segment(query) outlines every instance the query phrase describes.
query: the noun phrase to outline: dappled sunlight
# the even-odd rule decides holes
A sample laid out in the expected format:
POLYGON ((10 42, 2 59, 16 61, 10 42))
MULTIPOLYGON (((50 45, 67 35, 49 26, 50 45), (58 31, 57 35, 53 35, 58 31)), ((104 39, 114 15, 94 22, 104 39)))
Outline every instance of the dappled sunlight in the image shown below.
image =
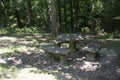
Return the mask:
POLYGON ((4 48, 0 48, 0 54, 9 53, 21 52, 25 52, 25 53, 29 54, 30 51, 33 51, 37 48, 33 47, 21 46, 15 46, 9 45, 11 46, 8 46, 4 48))
POLYGON ((120 39, 114 39, 113 39, 110 38, 105 40, 109 41, 120 41, 120 39))
POLYGON ((11 24, 10 27, 12 27, 12 28, 18 25, 15 23, 13 24, 11 24))
POLYGON ((30 51, 33 51, 37 48, 33 47, 22 46, 18 46, 20 47, 17 47, 15 51, 21 52, 25 52, 25 53, 29 54, 30 51))
POLYGON ((0 48, 0 54, 9 53, 13 53, 14 51, 10 49, 6 48, 0 48))
POLYGON ((32 40, 34 41, 22 41, 18 43, 22 44, 26 44, 24 45, 31 44, 32 44, 36 42, 36 40, 32 40))
POLYGON ((0 37, 0 41, 8 41, 13 42, 17 41, 17 38, 13 37, 9 37, 5 36, 7 37, 0 37))
MULTIPOLYGON (((35 47, 33 46, 36 46, 31 44, 34 44, 38 41, 36 39, 32 40, 28 40, 24 38, 23 37, 25 36, 21 37, 22 38, 17 37, 13 37, 3 36, 5 37, 0 37, 0 43, 1 41, 0 46, 0 54, 9 53, 13 53, 17 51, 20 52, 26 52, 26 53, 30 52, 30 51, 35 49, 35 47), (33 47, 29 47, 31 45, 33 47), (28 45, 29 45, 29 46, 28 46, 28 45)), ((30 37, 33 38, 33 36, 30 37)))
POLYGON ((72 75, 70 73, 66 73, 62 72, 61 75, 66 76, 64 77, 68 80, 72 79, 72 75))
POLYGON ((83 65, 80 66, 80 69, 86 71, 95 71, 101 67, 101 64, 98 62, 93 62, 85 61, 84 60, 83 65))
POLYGON ((120 75, 120 68, 116 70, 117 74, 120 75))
MULTIPOLYGON (((51 41, 51 43, 48 41, 49 39, 43 36, 37 34, 33 34, 31 35, 26 35, 18 37, 1 37, 0 40, 1 43, 0 50, 1 59, 0 57, 0 63, 8 65, 11 67, 13 66, 19 70, 16 74, 15 72, 15 77, 11 77, 7 80, 60 80, 88 80, 107 79, 106 75, 108 75, 110 78, 112 74, 112 79, 116 79, 116 75, 118 75, 117 77, 119 76, 120 72, 119 68, 115 68, 115 66, 114 66, 112 61, 116 59, 110 57, 117 57, 114 55, 116 54, 113 49, 102 48, 100 52, 103 53, 101 57, 102 57, 97 63, 96 61, 94 62, 86 61, 86 58, 82 52, 79 52, 78 54, 74 59, 64 63, 61 63, 60 60, 48 58, 45 51, 41 48, 45 45, 49 45, 53 44, 51 41), (35 46, 38 45, 37 47, 35 46), (109 56, 106 55, 108 54, 109 56), (111 55, 109 54, 111 53, 111 55), (114 54, 112 54, 113 52, 114 54), (101 77, 102 75, 102 79, 101 77), (111 59, 113 60, 110 60, 111 59), (108 62, 109 61, 111 62, 108 62)), ((4 73, 9 76, 9 73, 14 73, 14 72, 8 71, 8 73, 4 73)), ((118 40, 109 40, 110 43, 110 41, 114 41, 116 42, 118 40)), ((65 48, 67 44, 63 44, 63 48, 65 45, 65 48)), ((108 79, 112 80, 109 78, 108 78, 108 79)), ((56 53, 58 52, 57 50, 56 53)), ((107 39, 106 41, 108 41, 107 39)), ((112 46, 112 43, 111 44, 112 46)))
POLYGON ((0 59, 0 65, 1 63, 6 64, 7 63, 4 59, 0 59))
POLYGON ((34 73, 34 71, 40 71, 36 68, 25 68, 21 70, 20 70, 17 75, 16 79, 19 80, 57 80, 55 76, 54 75, 42 72, 40 73, 34 73), (32 73, 32 71, 33 71, 33 72, 32 73))

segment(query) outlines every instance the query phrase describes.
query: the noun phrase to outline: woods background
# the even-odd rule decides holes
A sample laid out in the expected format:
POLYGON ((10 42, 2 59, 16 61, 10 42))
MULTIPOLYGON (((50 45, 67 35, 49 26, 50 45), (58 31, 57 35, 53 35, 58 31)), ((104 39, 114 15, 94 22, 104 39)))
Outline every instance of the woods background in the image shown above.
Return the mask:
POLYGON ((0 27, 9 28, 13 29, 17 27, 17 28, 32 27, 37 27, 44 31, 49 32, 51 31, 51 26, 50 15, 51 17, 50 11, 50 7, 54 7, 56 10, 55 14, 56 12, 55 18, 56 16, 56 21, 58 32, 62 32, 60 33, 67 32, 74 32, 78 33, 83 32, 95 34, 99 32, 100 31, 111 32, 115 32, 120 31, 120 0, 0 0, 0 27), (56 3, 52 6, 49 2, 52 2, 50 1, 54 1, 56 3))

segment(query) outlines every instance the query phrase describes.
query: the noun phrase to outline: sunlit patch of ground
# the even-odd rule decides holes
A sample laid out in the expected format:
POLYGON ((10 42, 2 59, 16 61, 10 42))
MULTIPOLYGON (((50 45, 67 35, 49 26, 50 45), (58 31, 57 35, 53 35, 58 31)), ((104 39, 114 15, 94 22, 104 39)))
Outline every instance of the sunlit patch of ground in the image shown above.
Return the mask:
POLYGON ((38 73, 40 74, 32 72, 32 70, 36 70, 37 72, 37 69, 35 68, 26 68, 22 70, 20 70, 20 71, 17 75, 16 79, 19 80, 56 80, 56 77, 51 74, 45 73, 38 73))
POLYGON ((4 48, 0 48, 0 54, 11 53, 18 52, 22 52, 29 53, 30 50, 35 50, 37 48, 33 47, 29 47, 20 45, 22 46, 14 46, 12 45, 4 48))
MULTIPOLYGON (((17 52, 23 52, 27 54, 31 53, 31 51, 35 51, 36 49, 35 45, 37 41, 37 45, 38 43, 38 42, 42 41, 46 41, 46 38, 42 37, 42 36, 38 34, 33 36, 28 36, 24 37, 26 36, 18 37, 20 36, 16 37, 18 36, 14 37, 10 37, 6 36, 0 37, 0 54, 3 55, 7 54, 8 56, 8 53, 12 53, 13 54, 17 52)), ((35 73, 30 71, 34 71, 32 70, 37 71, 39 71, 35 68, 27 68, 19 69, 15 68, 19 71, 18 72, 14 71, 8 71, 11 70, 11 66, 8 65, 6 61, 7 60, 5 60, 1 58, 0 59, 0 65, 1 63, 0 68, 1 72, 0 73, 0 80, 2 79, 3 80, 57 80, 55 76, 51 74, 47 73, 43 73, 45 72, 41 70, 41 73, 35 73), (11 75, 11 73, 15 73, 14 75, 16 76, 11 75)))
POLYGON ((0 41, 9 40, 7 41, 15 42, 17 39, 14 37, 9 37, 5 36, 7 37, 0 37, 0 41))
POLYGON ((95 71, 102 66, 100 64, 99 62, 93 62, 85 61, 84 60, 83 65, 80 66, 80 69, 86 71, 95 71))
POLYGON ((10 49, 4 48, 0 48, 0 54, 9 53, 13 53, 14 51, 10 49))
POLYGON ((36 70, 37 72, 37 69, 35 68, 26 68, 24 69, 23 69, 18 72, 16 77, 15 78, 5 79, 3 80, 57 80, 55 76, 51 74, 45 73, 35 73, 31 71, 36 70))
POLYGON ((120 75, 120 68, 116 70, 117 74, 120 75))
POLYGON ((35 68, 25 68, 21 70, 15 75, 18 75, 14 78, 4 79, 2 80, 57 80, 57 79, 54 75, 46 73, 36 73, 33 71, 39 71, 35 68))

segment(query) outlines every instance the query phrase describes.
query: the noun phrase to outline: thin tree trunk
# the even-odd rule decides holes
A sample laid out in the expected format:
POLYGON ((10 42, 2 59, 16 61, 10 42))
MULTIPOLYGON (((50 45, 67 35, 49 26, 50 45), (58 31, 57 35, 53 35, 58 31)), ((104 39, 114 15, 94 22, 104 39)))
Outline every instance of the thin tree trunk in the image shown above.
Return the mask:
POLYGON ((19 28, 20 28, 24 27, 22 25, 22 23, 20 19, 20 14, 18 4, 16 0, 13 0, 13 7, 17 21, 17 24, 19 28))
POLYGON ((92 0, 91 3, 91 10, 90 15, 91 19, 90 17, 91 21, 90 22, 90 27, 93 33, 97 32, 95 31, 96 25, 96 24, 95 20, 93 16, 94 16, 94 8, 95 10, 94 0, 92 0))
POLYGON ((62 33, 63 31, 62 21, 61 10, 61 4, 60 0, 57 0, 58 10, 59 21, 59 25, 60 31, 58 32, 62 33))
POLYGON ((20 19, 19 11, 16 9, 15 10, 15 14, 17 19, 17 23, 19 28, 23 28, 22 27, 20 19))
POLYGON ((4 10, 5 20, 5 26, 8 26, 8 18, 6 6, 4 0, 1 0, 2 5, 4 10))
POLYGON ((28 11, 29 21, 30 26, 34 26, 34 20, 32 8, 32 1, 31 0, 27 0, 28 11))
POLYGON ((64 0, 64 24, 65 30, 67 27, 67 20, 66 9, 66 0, 64 0))
POLYGON ((50 4, 49 8, 50 16, 50 20, 51 26, 52 34, 56 36, 57 34, 58 36, 58 27, 56 19, 56 12, 55 1, 53 0, 49 0, 49 4, 50 4))
POLYGON ((70 7, 71 17, 70 15, 71 19, 71 23, 70 21, 71 27, 70 28, 70 32, 74 32, 74 28, 73 21, 73 0, 70 0, 70 7))
POLYGON ((78 24, 79 16, 78 18, 79 6, 79 0, 75 0, 75 26, 77 30, 79 28, 78 24))

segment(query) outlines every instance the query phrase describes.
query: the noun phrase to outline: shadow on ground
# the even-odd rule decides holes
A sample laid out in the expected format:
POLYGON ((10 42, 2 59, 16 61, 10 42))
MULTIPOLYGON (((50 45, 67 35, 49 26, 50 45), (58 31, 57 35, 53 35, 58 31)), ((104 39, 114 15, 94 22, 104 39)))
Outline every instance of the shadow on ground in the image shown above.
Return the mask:
MULTIPOLYGON (((119 80, 120 78, 120 68, 118 64, 120 61, 117 59, 111 60, 113 61, 108 61, 104 59, 102 61, 102 59, 96 62, 92 62, 86 61, 85 60, 83 56, 79 55, 75 58, 73 62, 63 64, 56 60, 54 60, 48 59, 44 51, 37 47, 36 49, 32 50, 28 50, 24 52, 15 51, 15 52, 1 54, 1 60, 3 60, 3 63, 6 64, 10 66, 14 66, 18 68, 19 69, 29 68, 34 67, 32 68, 37 68, 37 70, 32 72, 45 73, 52 74, 56 76, 58 79, 63 80, 119 80), (43 71, 40 71, 41 70, 43 71)), ((8 44, 3 47, 10 45, 8 44)), ((16 40, 15 40, 16 43, 18 41, 16 40)), ((115 44, 117 44, 116 41, 115 44)), ((111 42, 110 46, 112 44, 111 42)), ((32 44, 34 44, 33 42, 32 44)), ((25 43, 24 45, 26 45, 25 43)), ((20 41, 18 43, 21 41, 17 40, 20 41)))

